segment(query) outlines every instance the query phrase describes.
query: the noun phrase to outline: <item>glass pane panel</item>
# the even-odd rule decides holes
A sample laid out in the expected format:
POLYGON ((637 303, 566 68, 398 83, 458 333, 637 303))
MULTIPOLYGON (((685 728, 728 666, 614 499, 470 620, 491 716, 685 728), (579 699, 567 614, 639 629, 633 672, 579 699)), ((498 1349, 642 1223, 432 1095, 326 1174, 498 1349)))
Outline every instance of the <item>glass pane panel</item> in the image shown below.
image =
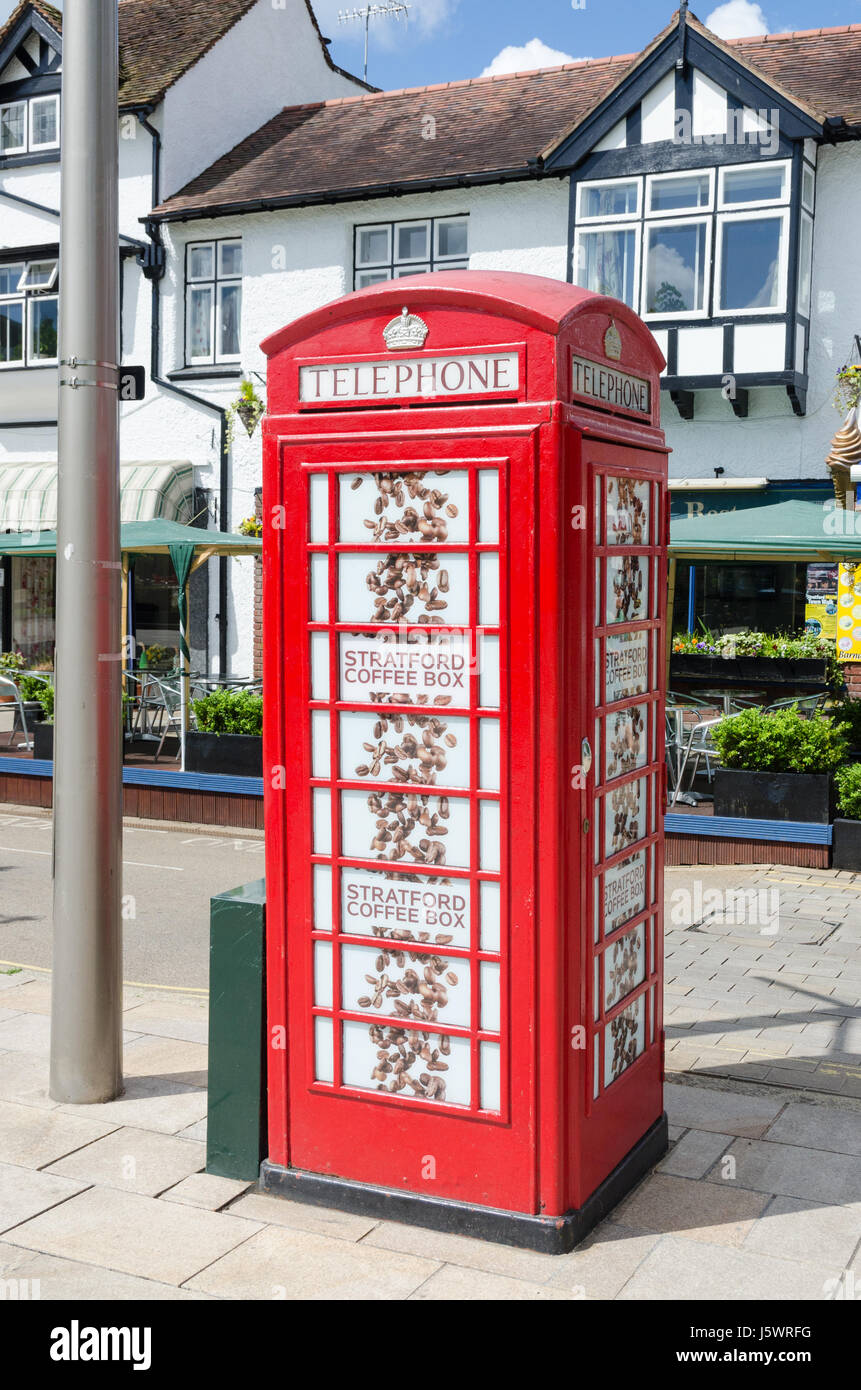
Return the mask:
POLYGON ((377 562, 369 555, 341 555, 339 563, 340 621, 364 623, 392 623, 409 614, 409 623, 463 626, 469 623, 468 560, 464 554, 437 555, 426 551, 418 556, 405 553, 384 555, 377 562), (432 589, 437 589, 437 598, 431 598, 432 589))
POLYGON ((501 855, 500 840, 500 806, 498 802, 482 801, 480 805, 479 818, 479 834, 480 840, 479 857, 481 869, 499 872, 501 855))
POLYGON ((647 758, 647 743, 646 726, 647 706, 643 704, 607 716, 605 735, 605 768, 608 781, 645 765, 647 758))
POLYGON ((57 260, 30 262, 27 268, 26 275, 22 276, 19 285, 19 289, 35 289, 52 287, 56 278, 57 268, 57 260))
POLYGON ((219 354, 224 357, 237 357, 240 352, 240 333, 242 292, 241 285, 237 284, 219 286, 219 318, 220 322, 219 335, 219 354))
MULTIPOLYGON (((340 698, 352 702, 448 705, 469 705, 468 677, 473 662, 470 633, 437 628, 400 626, 397 630, 388 626, 375 635, 343 634, 339 638, 340 661, 340 698)), ((403 726, 403 719, 396 726, 399 733, 403 726)))
POLYGON ((447 544, 465 544, 469 538, 469 504, 468 475, 464 469, 444 473, 417 471, 385 471, 341 475, 339 482, 339 539, 344 543, 447 544))
POLYGON ((58 340, 57 334, 58 302, 56 297, 31 300, 29 305, 30 325, 30 356, 32 360, 56 360, 58 340))
POLYGON ((499 623, 500 604, 499 585, 499 556, 493 553, 482 553, 479 558, 479 583, 478 610, 480 623, 493 626, 499 623))
POLYGON ((0 265, 0 295, 8 295, 13 294, 17 291, 19 282, 24 270, 24 262, 0 265))
POLYGON ((500 703, 499 637, 492 635, 479 635, 479 703, 486 708, 498 708, 500 703))
POLYGON ((468 253, 468 223, 466 219, 459 221, 437 223, 436 231, 437 241, 436 256, 441 257, 466 257, 468 253))
POLYGON ((396 261, 408 260, 412 261, 427 260, 430 254, 429 241, 429 224, 425 223, 405 224, 396 227, 396 261))
POLYGON ((330 791, 316 788, 312 790, 313 813, 313 844, 314 852, 320 854, 331 854, 331 796, 330 791))
POLYGON ((614 855, 644 837, 646 833, 646 779, 644 778, 607 792, 604 810, 605 818, 604 853, 606 858, 614 855))
POLYGON ((355 278, 355 287, 358 289, 387 281, 390 277, 390 272, 386 270, 379 271, 358 271, 355 278))
POLYGON ((783 199, 786 195, 786 168, 782 166, 759 165, 752 168, 724 170, 722 196, 724 202, 739 204, 783 199))
POLYGON ((812 169, 805 165, 802 169, 802 203, 805 208, 812 212, 814 207, 815 176, 812 169))
POLYGON ((501 783, 500 748, 500 734, 499 721, 495 719, 482 719, 479 724, 480 750, 480 786, 485 789, 500 790, 501 783))
POLYGON ((344 868, 341 875, 341 926, 344 933, 352 935, 373 936, 398 942, 420 941, 437 946, 469 947, 470 942, 470 913, 471 889, 469 880, 460 878, 455 880, 390 871, 344 868))
POLYGON ((497 543, 499 539, 499 474, 494 470, 481 470, 478 475, 478 506, 479 510, 478 527, 478 541, 484 543, 497 543))
POLYGON ((421 1025, 438 1022, 454 1026, 468 1026, 471 1005, 470 964, 464 957, 449 958, 433 953, 399 950, 397 942, 373 947, 350 945, 342 947, 342 1005, 347 1012, 365 1012, 396 1019, 411 1019, 421 1025))
POLYGON ((634 229, 609 230, 582 231, 579 235, 578 250, 577 283, 584 288, 620 299, 631 307, 636 308, 636 247, 637 235, 634 229))
POLYGON ((802 214, 800 232, 798 287, 798 312, 806 317, 809 312, 811 280, 811 267, 813 223, 811 218, 802 214))
POLYGON ((315 1080, 332 1083, 334 1079, 334 1040, 333 1023, 330 1018, 320 1017, 314 1018, 315 1045, 315 1080))
POLYGON ((629 622, 649 617, 648 585, 649 561, 647 556, 612 554, 606 559, 606 620, 608 624, 629 622))
POLYGON ((720 297, 722 309, 774 308, 780 301, 781 286, 779 273, 783 220, 775 216, 725 221, 722 226, 721 269, 720 297))
POLYGON ((313 865, 314 928, 318 931, 332 932, 332 869, 326 865, 313 865))
POLYGON ((23 360, 23 321, 24 307, 22 302, 14 303, 0 303, 0 363, 19 362, 23 360))
POLYGON ((330 775, 330 728, 329 715, 327 711, 311 711, 312 777, 325 778, 330 775))
POLYGON ((635 180, 628 182, 613 182, 581 189, 580 216, 586 218, 619 216, 629 214, 636 214, 638 207, 638 192, 639 182, 635 180))
POLYGON ((480 1026, 483 1031, 499 1032, 501 1024, 500 979, 500 964, 491 962, 480 962, 480 1026))
POLYGON ((328 478, 324 473, 310 474, 309 485, 309 502, 310 518, 309 535, 311 544, 326 544, 329 538, 328 521, 328 478))
POLYGON ((188 267, 188 277, 191 280, 210 279, 214 278, 214 248, 212 244, 193 245, 189 248, 188 267))
POLYGON ((605 703, 610 704, 648 691, 648 656, 649 632, 634 632, 624 634, 610 634, 606 639, 605 672, 605 703))
POLYGON ((317 700, 327 700, 329 696, 329 639, 327 633, 311 633, 311 698, 317 700))
POLYGON ((487 951, 499 951, 501 947, 501 887, 499 883, 490 881, 482 881, 480 885, 480 937, 481 949, 487 951))
POLYGON ((658 212, 708 207, 710 199, 709 194, 710 177, 704 173, 653 179, 649 186, 649 211, 658 212))
POLYGON ((667 314, 702 310, 704 301, 706 233, 706 223, 652 226, 646 228, 647 264, 645 313, 667 314))
POLYGON ((324 554, 311 554, 310 559, 310 611, 311 621, 320 622, 328 622, 329 610, 328 577, 328 556, 324 554))
POLYGON ((242 275, 242 241, 219 243, 219 276, 225 278, 242 275))
POLYGON ((332 944, 318 941, 314 945, 314 1004, 319 1007, 332 1008, 332 967, 333 951, 332 944))
POLYGON ((643 1051, 645 1044, 645 998, 642 994, 635 1002, 622 1011, 606 1028, 604 1054, 605 1083, 607 1087, 620 1076, 643 1051))
POLYGON ((394 268, 393 278, 399 279, 426 273, 430 271, 430 263, 415 263, 408 266, 402 266, 394 268))
POLYGON ((607 495, 606 499, 607 529, 606 544, 611 546, 623 544, 644 545, 649 544, 649 482, 623 477, 607 478, 607 495))
POLYGON ((391 260, 391 228, 388 226, 360 228, 357 238, 357 265, 363 266, 380 264, 391 260))
POLYGON ((341 774, 344 779, 369 779, 376 782, 391 782, 424 786, 437 784, 464 789, 469 788, 470 770, 470 726, 467 718, 454 718, 441 714, 405 714, 387 715, 381 711, 379 715, 370 712, 343 713, 340 717, 341 774))
POLYGON ((608 947, 604 959, 604 1007, 607 1011, 623 999, 645 978, 645 956, 644 935, 645 925, 641 924, 608 947))
POLYGON ((26 136, 26 103, 16 103, 11 105, 0 107, 0 153, 24 149, 26 136))
POLYGON ((480 1104, 482 1109, 497 1112, 501 1109, 501 1052, 500 1045, 495 1043, 482 1042, 479 1049, 480 1069, 480 1104))
POLYGON ((54 97, 31 102, 30 111, 30 139, 31 147, 37 147, 56 144, 58 136, 57 126, 58 110, 58 102, 54 97))
POLYGON ((211 330, 212 288, 208 287, 192 288, 189 295, 189 354, 192 359, 212 356, 211 330))
POLYGON ((469 1039, 438 1034, 416 1028, 410 1029, 378 1023, 368 1024, 348 1020, 343 1026, 343 1078, 345 1085, 360 1089, 397 1093, 439 1104, 469 1105, 471 1087, 469 1039))
POLYGON ((414 793, 351 790, 341 793, 343 854, 347 857, 395 862, 402 860, 408 865, 434 864, 468 869, 470 856, 469 805, 465 799, 414 793))

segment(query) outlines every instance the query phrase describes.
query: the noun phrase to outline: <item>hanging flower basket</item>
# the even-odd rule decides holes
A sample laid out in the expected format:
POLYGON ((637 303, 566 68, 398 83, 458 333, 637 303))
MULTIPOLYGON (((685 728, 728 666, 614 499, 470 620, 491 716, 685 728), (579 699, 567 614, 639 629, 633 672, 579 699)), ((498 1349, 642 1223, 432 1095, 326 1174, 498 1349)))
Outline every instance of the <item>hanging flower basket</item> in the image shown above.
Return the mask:
POLYGON ((239 398, 227 407, 226 414, 227 418, 228 440, 232 445, 233 439, 234 420, 239 417, 249 437, 253 435, 266 410, 265 402, 258 396, 251 380, 244 380, 241 385, 239 398))

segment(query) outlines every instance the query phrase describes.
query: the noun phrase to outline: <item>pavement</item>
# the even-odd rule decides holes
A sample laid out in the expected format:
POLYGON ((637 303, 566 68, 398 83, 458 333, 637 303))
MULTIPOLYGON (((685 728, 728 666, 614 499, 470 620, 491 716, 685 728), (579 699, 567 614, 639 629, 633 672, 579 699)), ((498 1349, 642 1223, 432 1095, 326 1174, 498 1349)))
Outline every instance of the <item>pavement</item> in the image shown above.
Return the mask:
POLYGON ((861 1099, 857 1090, 861 925, 861 877, 811 871, 670 869, 667 874, 667 1001, 669 1154, 574 1253, 555 1257, 290 1202, 205 1172, 207 1006, 205 994, 136 985, 125 988, 125 1095, 109 1105, 66 1106, 47 1098, 50 972, 0 967, 0 1279, 6 1296, 85 1300, 668 1300, 853 1300, 861 1289, 861 1099), (743 888, 766 897, 747 897, 742 915, 728 893, 743 888), (762 913, 777 902, 778 922, 762 913))

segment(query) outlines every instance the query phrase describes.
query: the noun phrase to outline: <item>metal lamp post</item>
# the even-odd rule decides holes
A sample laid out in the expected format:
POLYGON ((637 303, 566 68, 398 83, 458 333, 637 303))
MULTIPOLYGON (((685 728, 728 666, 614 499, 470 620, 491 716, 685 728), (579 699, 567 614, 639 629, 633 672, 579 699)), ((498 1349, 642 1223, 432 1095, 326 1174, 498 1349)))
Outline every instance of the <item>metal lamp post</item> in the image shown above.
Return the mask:
POLYGON ((121 696, 121 582, 118 441, 118 45, 116 0, 65 0, 64 19, 61 188, 58 544, 57 549, 56 741, 54 773, 54 934, 50 1093, 56 1101, 91 1103, 111 1100, 122 1092, 121 1037, 122 997, 121 940, 122 796, 121 696))

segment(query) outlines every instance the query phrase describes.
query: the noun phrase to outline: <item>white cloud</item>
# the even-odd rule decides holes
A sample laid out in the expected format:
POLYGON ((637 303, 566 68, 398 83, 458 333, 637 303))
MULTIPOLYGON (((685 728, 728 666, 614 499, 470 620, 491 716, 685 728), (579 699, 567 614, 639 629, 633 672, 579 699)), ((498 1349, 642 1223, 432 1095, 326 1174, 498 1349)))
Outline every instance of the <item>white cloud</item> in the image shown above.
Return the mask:
POLYGON ((760 5, 751 0, 727 0, 727 2, 716 7, 705 20, 705 26, 720 38, 729 39, 765 35, 770 32, 767 21, 760 5))
MULTIPOLYGON (((408 17, 397 18, 384 16, 371 18, 370 27, 373 42, 381 47, 389 49, 399 46, 409 35, 429 37, 444 29, 453 16, 461 0, 405 0, 409 5, 408 17)), ((389 0, 311 0, 312 7, 325 36, 339 42, 364 43, 364 23, 358 19, 342 25, 339 21, 339 12, 362 8, 368 3, 385 4, 389 0)))
POLYGON ((508 46, 502 49, 481 73, 480 77, 488 77, 507 73, 561 65, 575 61, 572 55, 552 48, 536 37, 521 46, 508 46))

